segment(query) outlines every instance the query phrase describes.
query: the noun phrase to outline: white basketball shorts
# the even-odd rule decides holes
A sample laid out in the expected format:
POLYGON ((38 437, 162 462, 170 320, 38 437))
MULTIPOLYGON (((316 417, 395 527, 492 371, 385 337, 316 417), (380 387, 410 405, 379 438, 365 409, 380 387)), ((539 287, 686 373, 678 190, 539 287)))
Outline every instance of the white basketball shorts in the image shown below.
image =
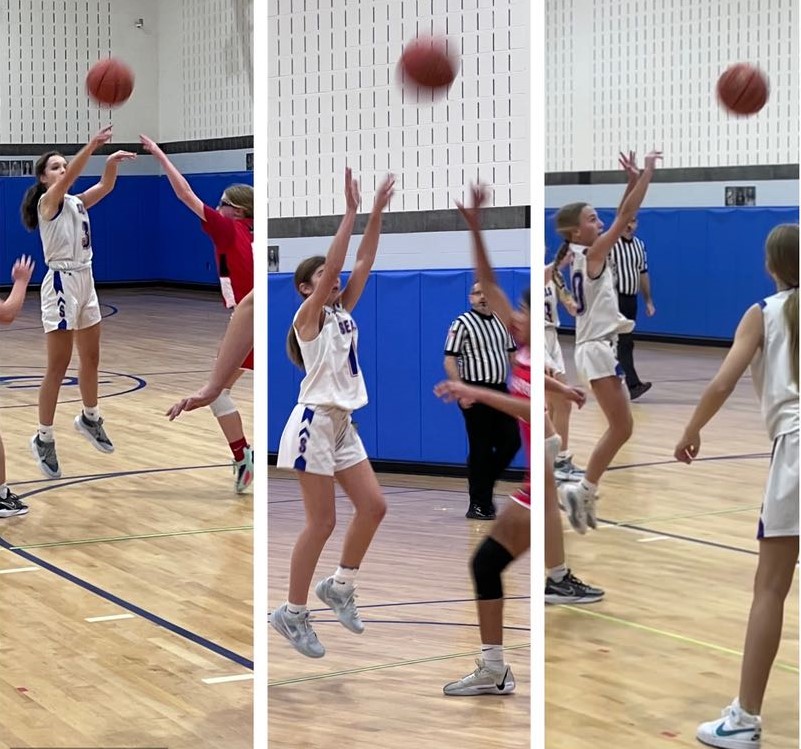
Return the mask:
POLYGON ((611 376, 624 377, 624 372, 617 359, 617 337, 613 339, 608 339, 588 341, 577 345, 574 354, 575 364, 579 378, 585 383, 589 385, 592 381, 611 376))
POLYGON ((42 324, 46 333, 58 330, 79 330, 88 328, 100 322, 102 318, 98 298, 95 290, 93 276, 91 268, 63 271, 48 270, 41 287, 41 304, 42 324))
POLYGON ((798 430, 778 436, 774 442, 773 453, 760 516, 757 538, 799 536, 799 434, 798 430))
POLYGON ((566 371, 562 352, 558 337, 557 328, 546 327, 544 336, 545 344, 545 367, 552 370, 557 374, 565 374, 566 371))

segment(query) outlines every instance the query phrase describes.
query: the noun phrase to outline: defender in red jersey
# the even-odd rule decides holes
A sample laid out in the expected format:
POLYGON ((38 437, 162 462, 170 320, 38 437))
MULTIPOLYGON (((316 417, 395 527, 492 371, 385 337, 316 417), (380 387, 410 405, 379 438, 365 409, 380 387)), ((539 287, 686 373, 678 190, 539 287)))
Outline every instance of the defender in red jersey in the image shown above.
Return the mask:
MULTIPOLYGON (((252 235, 253 231, 253 187, 234 183, 225 189, 216 209, 204 204, 191 188, 189 184, 154 141, 142 134, 140 140, 144 148, 159 161, 177 197, 201 219, 203 230, 213 241, 223 298, 227 307, 234 308, 252 291, 254 279, 252 235)), ((218 421, 232 452, 236 492, 241 493, 251 484, 253 476, 253 460, 252 449, 244 433, 241 417, 230 395, 231 389, 245 369, 253 370, 253 354, 251 350, 239 369, 230 379, 221 393, 209 406, 218 421)))

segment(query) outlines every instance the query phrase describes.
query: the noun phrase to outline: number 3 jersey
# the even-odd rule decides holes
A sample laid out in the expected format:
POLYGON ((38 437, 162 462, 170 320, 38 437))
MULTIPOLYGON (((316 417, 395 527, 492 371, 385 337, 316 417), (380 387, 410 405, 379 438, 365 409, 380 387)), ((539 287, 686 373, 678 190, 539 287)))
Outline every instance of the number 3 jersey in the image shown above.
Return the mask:
POLYGON ((92 252, 90 223, 87 210, 80 199, 75 196, 66 194, 56 215, 50 220, 41 217, 41 198, 39 204, 39 229, 43 247, 45 263, 49 268, 59 271, 77 270, 91 267, 93 253, 92 252))
POLYGON ((307 405, 326 406, 352 411, 365 406, 368 401, 365 383, 360 369, 357 355, 358 341, 358 329, 351 315, 340 305, 323 308, 324 319, 319 333, 315 339, 310 341, 301 340, 293 324, 293 330, 300 347, 306 375, 301 383, 298 403, 307 405))
POLYGON ((600 275, 594 279, 589 276, 587 255, 588 247, 571 243, 570 248, 573 253, 571 268, 571 282, 573 295, 577 304, 576 331, 576 344, 606 339, 630 332, 634 329, 634 322, 626 318, 619 310, 618 300, 614 285, 612 272, 607 261, 600 275))

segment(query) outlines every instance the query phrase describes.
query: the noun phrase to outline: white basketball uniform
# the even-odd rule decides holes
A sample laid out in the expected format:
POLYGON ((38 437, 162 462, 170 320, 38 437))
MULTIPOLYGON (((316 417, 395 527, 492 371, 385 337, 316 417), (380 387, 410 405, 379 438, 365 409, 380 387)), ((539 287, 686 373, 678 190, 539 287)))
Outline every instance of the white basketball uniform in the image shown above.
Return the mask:
POLYGON ((588 270, 587 247, 571 243, 570 248, 573 254, 571 269, 571 282, 573 294, 577 304, 575 363, 580 378, 589 385, 594 380, 610 376, 625 376, 617 360, 617 342, 619 334, 632 332, 635 323, 620 313, 613 278, 613 274, 608 261, 597 278, 591 277, 588 270))
POLYGON ((367 459, 367 454, 351 418, 351 412, 366 405, 368 401, 366 388, 357 357, 358 329, 349 312, 340 306, 323 308, 324 320, 318 336, 312 341, 301 341, 294 326, 297 315, 293 321, 293 330, 300 347, 306 373, 300 387, 298 403, 290 415, 281 438, 277 466, 320 475, 332 476, 367 459))
POLYGON ((792 292, 782 291, 762 301, 763 331, 763 345, 751 365, 752 378, 760 400, 762 413, 773 448, 770 468, 759 521, 757 538, 799 536, 799 391, 793 380, 790 364, 789 337, 782 307, 792 292))
POLYGON ((91 232, 88 212, 80 199, 71 195, 65 195, 57 214, 50 220, 41 217, 41 198, 39 205, 39 228, 47 271, 41 287, 41 306, 43 327, 46 333, 58 330, 79 330, 91 327, 101 321, 100 308, 94 285, 92 270, 92 257, 91 232))
POLYGON ((544 332, 545 348, 545 366, 558 374, 565 374, 565 367, 557 329, 560 324, 558 313, 558 298, 555 283, 552 281, 545 285, 545 328, 544 332))

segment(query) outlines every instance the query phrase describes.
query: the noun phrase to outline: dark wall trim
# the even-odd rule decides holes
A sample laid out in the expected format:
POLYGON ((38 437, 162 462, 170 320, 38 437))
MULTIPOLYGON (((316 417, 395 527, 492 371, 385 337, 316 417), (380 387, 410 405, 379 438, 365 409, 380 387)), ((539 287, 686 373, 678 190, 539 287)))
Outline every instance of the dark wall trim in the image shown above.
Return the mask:
MULTIPOLYGON (((180 141, 160 144, 165 153, 171 154, 184 153, 198 153, 214 151, 237 150, 253 149, 253 136, 240 136, 238 137, 209 139, 197 141, 180 141)), ((57 150, 67 156, 75 155, 86 143, 80 143, 76 144, 30 143, 28 144, 0 144, 0 156, 10 156, 14 157, 38 155, 51 150, 57 150)), ((139 142, 127 143, 114 142, 97 149, 96 155, 107 155, 119 150, 126 150, 141 154, 145 153, 139 142)))
MULTIPOLYGON (((397 234, 421 232, 466 231, 467 228, 461 215, 456 209, 449 210, 417 211, 385 214, 382 226, 382 234, 397 234)), ((268 223, 268 235, 270 239, 328 236, 334 236, 341 221, 341 216, 314 216, 297 218, 271 218, 268 223)), ((487 208, 482 213, 483 228, 487 230, 531 228, 530 208, 526 206, 510 207, 487 208)), ((363 233, 369 214, 360 214, 357 219, 354 234, 363 233)))
MULTIPOLYGON (((660 334, 650 333, 635 333, 631 336, 636 341, 664 343, 689 346, 699 346, 719 348, 729 348, 733 342, 732 338, 691 337, 679 335, 660 334)), ((575 338, 575 330, 570 328, 566 329, 560 328, 558 332, 560 337, 575 338)))
MULTIPOLYGON (((677 183, 727 181, 753 181, 790 180, 799 178, 799 164, 781 164, 779 165, 761 165, 699 168, 657 169, 653 177, 653 183, 677 183)), ((608 170, 610 171, 554 172, 544 174, 546 186, 569 185, 622 184, 626 182, 626 177, 622 170, 608 170)))

